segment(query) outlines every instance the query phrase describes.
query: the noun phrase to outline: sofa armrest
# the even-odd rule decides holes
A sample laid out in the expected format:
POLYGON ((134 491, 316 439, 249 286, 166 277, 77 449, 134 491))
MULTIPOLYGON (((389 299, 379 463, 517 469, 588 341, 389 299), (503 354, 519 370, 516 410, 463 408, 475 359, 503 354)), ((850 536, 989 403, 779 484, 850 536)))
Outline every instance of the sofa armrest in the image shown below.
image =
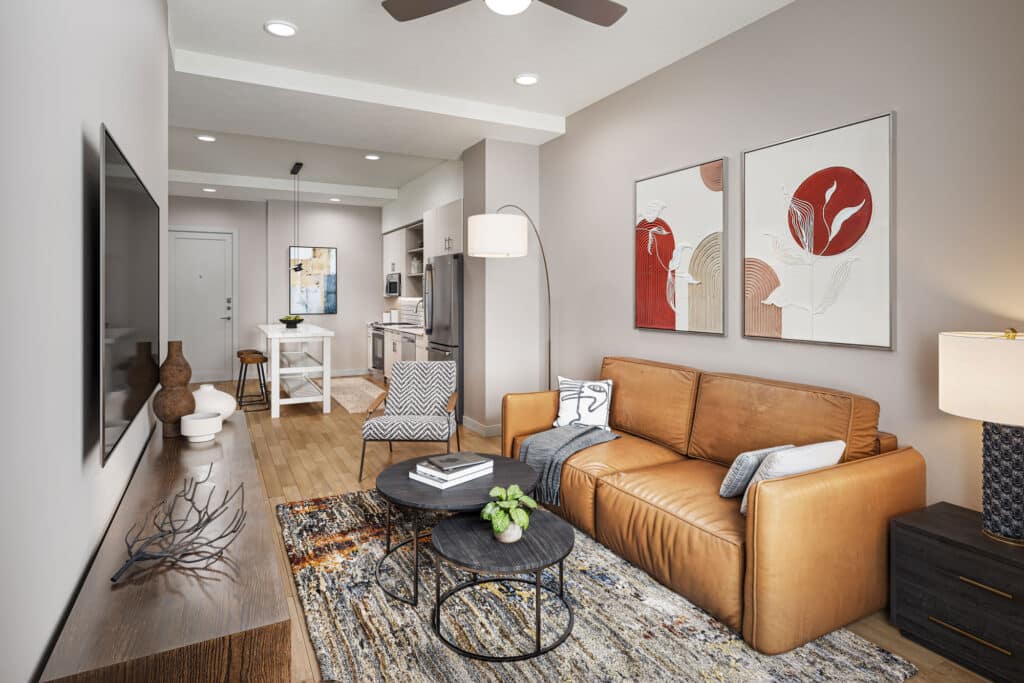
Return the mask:
POLYGON ((545 391, 529 393, 507 394, 503 397, 502 410, 502 454, 507 457, 511 457, 513 439, 518 436, 523 436, 550 429, 558 414, 559 391, 545 391))
POLYGON ((761 482, 751 489, 746 526, 746 557, 743 635, 745 640, 762 653, 777 655, 885 607, 888 597, 889 519, 925 506, 925 461, 917 451, 908 447, 882 455, 865 458, 806 473, 761 482))
POLYGON ((878 430, 876 438, 878 446, 878 453, 885 453, 897 450, 898 446, 898 440, 896 435, 894 434, 878 430))

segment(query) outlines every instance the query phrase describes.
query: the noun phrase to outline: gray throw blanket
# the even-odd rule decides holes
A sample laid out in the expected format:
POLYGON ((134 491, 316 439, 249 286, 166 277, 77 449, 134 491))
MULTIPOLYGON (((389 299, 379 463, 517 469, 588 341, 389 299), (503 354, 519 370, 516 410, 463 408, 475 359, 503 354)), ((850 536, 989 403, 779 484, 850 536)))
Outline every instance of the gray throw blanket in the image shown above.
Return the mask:
POLYGON ((560 486, 562 466, 567 459, 576 453, 588 447, 617 439, 618 435, 595 426, 569 425, 552 429, 529 436, 522 443, 519 456, 521 461, 529 465, 539 473, 539 481, 534 497, 543 504, 560 505, 560 486))

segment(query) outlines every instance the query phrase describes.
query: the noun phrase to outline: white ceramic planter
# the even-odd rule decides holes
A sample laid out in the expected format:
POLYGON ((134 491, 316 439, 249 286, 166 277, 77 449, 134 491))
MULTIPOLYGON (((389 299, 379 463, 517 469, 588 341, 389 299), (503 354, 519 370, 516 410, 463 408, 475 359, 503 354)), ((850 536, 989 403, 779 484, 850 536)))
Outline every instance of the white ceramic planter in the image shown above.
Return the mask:
POLYGON ((235 397, 225 392, 218 390, 211 384, 202 384, 193 394, 195 401, 195 413, 213 412, 219 414, 222 420, 226 420, 233 414, 237 407, 235 397))
POLYGON ((523 531, 521 527, 515 523, 511 523, 505 531, 494 535, 497 541, 504 543, 515 543, 521 539, 523 531))
POLYGON ((181 435, 186 437, 190 443, 201 443, 213 440, 222 429, 223 420, 217 412, 197 412, 181 417, 181 435))

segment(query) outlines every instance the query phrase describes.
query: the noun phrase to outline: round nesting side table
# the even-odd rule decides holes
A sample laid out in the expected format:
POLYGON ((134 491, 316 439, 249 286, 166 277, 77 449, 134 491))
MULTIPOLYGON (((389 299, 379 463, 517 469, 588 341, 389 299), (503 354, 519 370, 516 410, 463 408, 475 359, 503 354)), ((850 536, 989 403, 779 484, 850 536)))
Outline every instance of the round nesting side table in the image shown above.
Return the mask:
POLYGON ((418 577, 420 540, 429 530, 423 522, 424 513, 479 511, 490 500, 489 491, 495 486, 506 487, 516 483, 529 495, 536 487, 539 475, 533 468, 519 461, 500 456, 484 454, 475 454, 493 460, 493 470, 490 474, 451 488, 442 490, 409 478, 409 472, 415 470, 417 465, 436 455, 406 460, 387 468, 378 475, 376 482, 377 490, 387 502, 384 555, 377 563, 374 574, 378 585, 390 598, 416 606, 418 602, 419 582, 418 577), (413 544, 413 561, 411 575, 411 597, 398 594, 382 584, 380 578, 381 568, 394 552, 411 543, 413 544), (392 506, 412 511, 416 525, 412 536, 392 546, 393 517, 392 506))
POLYGON ((493 536, 490 524, 471 514, 460 515, 443 520, 433 529, 432 542, 435 553, 435 603, 432 622, 434 632, 449 648, 464 656, 491 662, 510 662, 530 659, 548 652, 562 644, 571 633, 574 623, 574 613, 565 596, 564 579, 564 560, 572 551, 574 544, 574 531, 570 525, 552 513, 538 508, 531 516, 529 526, 518 543, 505 544, 497 541, 493 536), (445 602, 465 589, 486 583, 511 582, 532 585, 535 591, 534 650, 508 656, 489 655, 464 649, 445 636, 441 630, 441 612, 445 602), (553 642, 543 645, 541 637, 541 600, 544 591, 556 597, 568 612, 568 625, 553 642), (472 579, 455 585, 442 593, 440 584, 442 561, 472 573, 472 579), (558 590, 541 584, 543 570, 558 564, 558 590), (533 574, 531 579, 521 578, 525 574, 533 574))

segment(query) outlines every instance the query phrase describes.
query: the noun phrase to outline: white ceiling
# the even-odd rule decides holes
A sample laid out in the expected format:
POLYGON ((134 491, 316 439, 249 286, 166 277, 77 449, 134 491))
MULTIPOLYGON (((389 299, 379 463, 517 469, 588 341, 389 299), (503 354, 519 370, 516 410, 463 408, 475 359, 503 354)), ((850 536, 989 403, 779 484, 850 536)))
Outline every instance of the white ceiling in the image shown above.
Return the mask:
MULTIPOLYGON (((787 4, 792 0, 620 0, 630 10, 614 27, 600 28, 537 2, 515 18, 496 15, 478 0, 415 21, 396 23, 376 0, 168 0, 173 66, 170 85, 170 113, 171 131, 172 170, 250 177, 283 178, 296 153, 308 164, 302 178, 367 189, 396 188, 442 160, 457 158, 464 149, 486 137, 539 145, 564 133, 566 116, 735 31, 787 4), (265 33, 263 23, 270 19, 286 20, 298 26, 297 36, 283 40, 265 33), (187 143, 193 130, 216 131, 221 140, 205 149, 187 143), (514 85, 512 78, 521 71, 538 73, 541 82, 530 89, 514 85), (360 157, 368 150, 382 152, 383 159, 372 168, 360 157)), ((355 193, 369 203, 387 203, 379 191, 355 193)), ((197 193, 199 189, 180 180, 172 182, 172 193, 184 184, 197 193)), ((242 186, 247 197, 265 190, 242 186)))

